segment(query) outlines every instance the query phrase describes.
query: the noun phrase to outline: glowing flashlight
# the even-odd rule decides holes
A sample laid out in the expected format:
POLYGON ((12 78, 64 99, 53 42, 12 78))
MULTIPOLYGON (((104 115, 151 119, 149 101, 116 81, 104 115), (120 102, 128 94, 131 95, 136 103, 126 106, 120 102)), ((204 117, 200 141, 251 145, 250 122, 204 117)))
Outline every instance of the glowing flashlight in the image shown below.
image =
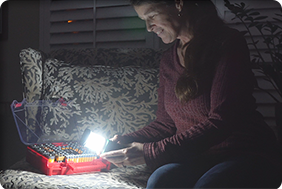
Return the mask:
POLYGON ((98 134, 91 132, 91 130, 90 129, 86 129, 83 134, 81 139, 81 143, 86 147, 93 151, 98 155, 104 152, 121 149, 125 147, 127 147, 117 143, 104 138, 104 137, 98 134))

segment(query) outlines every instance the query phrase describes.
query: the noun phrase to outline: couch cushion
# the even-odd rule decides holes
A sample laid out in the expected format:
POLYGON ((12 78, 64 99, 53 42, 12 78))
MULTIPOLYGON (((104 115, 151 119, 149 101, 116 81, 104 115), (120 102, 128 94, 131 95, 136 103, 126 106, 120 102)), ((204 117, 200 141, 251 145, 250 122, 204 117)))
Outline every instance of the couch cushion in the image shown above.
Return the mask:
POLYGON ((162 50, 156 50, 148 48, 88 48, 84 49, 60 49, 50 52, 48 56, 51 58, 53 58, 67 62, 71 62, 72 64, 79 65, 102 65, 115 67, 134 66, 139 66, 145 68, 145 67, 150 68, 158 68, 162 52, 162 50))
MULTIPOLYGON (((77 125, 81 134, 87 127, 94 131, 99 132, 108 137, 110 137, 117 133, 122 134, 132 132, 139 129, 154 120, 157 107, 158 68, 145 68, 129 66, 123 67, 91 66, 87 65, 81 66, 68 63, 54 59, 47 59, 45 63, 43 82, 44 99, 49 99, 62 97, 72 102, 73 112, 76 115, 77 125)), ((68 115, 64 116, 64 120, 68 115)))
POLYGON ((94 172, 90 173, 67 175, 60 175, 48 176, 43 174, 38 170, 34 168, 28 163, 23 159, 12 166, 10 169, 0 172, 0 182, 2 186, 6 189, 11 188, 15 189, 16 188, 28 189, 32 188, 49 189, 145 189, 147 181, 152 171, 150 168, 145 165, 141 165, 123 168, 115 168, 112 164, 112 169, 109 171, 94 172))
POLYGON ((42 68, 43 58, 42 53, 36 50, 29 48, 27 49, 23 49, 20 53, 20 61, 22 73, 23 80, 24 96, 28 102, 32 102, 41 98, 42 88, 42 68))

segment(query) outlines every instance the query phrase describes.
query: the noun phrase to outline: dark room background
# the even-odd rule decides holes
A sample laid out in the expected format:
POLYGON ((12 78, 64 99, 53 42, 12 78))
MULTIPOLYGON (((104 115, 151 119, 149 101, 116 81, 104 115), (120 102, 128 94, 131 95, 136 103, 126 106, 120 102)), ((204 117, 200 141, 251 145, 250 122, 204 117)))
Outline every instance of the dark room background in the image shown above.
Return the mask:
POLYGON ((0 79, 1 83, 0 102, 0 113, 1 119, 0 123, 1 143, 0 169, 7 168, 17 161, 24 157, 26 148, 20 141, 10 108, 10 105, 13 100, 22 100, 22 92, 21 75, 19 61, 19 53, 21 49, 29 47, 39 48, 39 1, 16 1, 10 0, 3 3, 1 7, 3 15, 3 23, 7 23, 3 29, 3 37, 1 33, 0 50, 0 79))

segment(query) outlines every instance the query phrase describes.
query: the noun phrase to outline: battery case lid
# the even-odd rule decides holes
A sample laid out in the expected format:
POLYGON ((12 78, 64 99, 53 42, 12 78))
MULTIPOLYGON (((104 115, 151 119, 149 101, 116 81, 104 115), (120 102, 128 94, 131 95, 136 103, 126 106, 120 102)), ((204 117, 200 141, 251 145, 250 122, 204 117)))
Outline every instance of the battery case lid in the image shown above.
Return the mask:
POLYGON ((79 141, 82 135, 79 131, 77 125, 74 111, 72 111, 72 102, 67 102, 61 98, 56 101, 42 100, 38 100, 31 103, 27 102, 24 98, 22 102, 14 100, 11 105, 11 109, 21 141, 26 145, 60 142, 79 141))

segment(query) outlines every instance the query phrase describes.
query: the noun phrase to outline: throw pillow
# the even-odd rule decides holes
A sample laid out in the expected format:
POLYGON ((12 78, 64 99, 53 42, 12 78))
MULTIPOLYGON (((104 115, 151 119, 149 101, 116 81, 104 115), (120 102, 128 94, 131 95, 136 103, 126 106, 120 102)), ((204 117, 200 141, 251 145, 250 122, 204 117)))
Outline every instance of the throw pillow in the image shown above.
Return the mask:
MULTIPOLYGON (((44 66, 44 75, 43 80, 44 84, 43 95, 46 100, 55 99, 62 97, 68 101, 71 101, 72 112, 65 112, 60 119, 67 121, 68 114, 73 114, 76 118, 76 125, 79 130, 73 131, 80 136, 87 127, 94 131, 99 133, 109 138, 115 134, 123 134, 135 131, 146 125, 155 119, 155 114, 157 107, 158 70, 155 68, 149 68, 133 67, 129 66, 123 67, 91 66, 83 65, 85 66, 74 65, 55 59, 47 59, 44 66)), ((56 126, 56 130, 59 128, 61 133, 65 132, 65 124, 60 127, 56 126)), ((59 132, 51 129, 51 132, 59 132)), ((52 124, 49 126, 52 128, 52 124)))

